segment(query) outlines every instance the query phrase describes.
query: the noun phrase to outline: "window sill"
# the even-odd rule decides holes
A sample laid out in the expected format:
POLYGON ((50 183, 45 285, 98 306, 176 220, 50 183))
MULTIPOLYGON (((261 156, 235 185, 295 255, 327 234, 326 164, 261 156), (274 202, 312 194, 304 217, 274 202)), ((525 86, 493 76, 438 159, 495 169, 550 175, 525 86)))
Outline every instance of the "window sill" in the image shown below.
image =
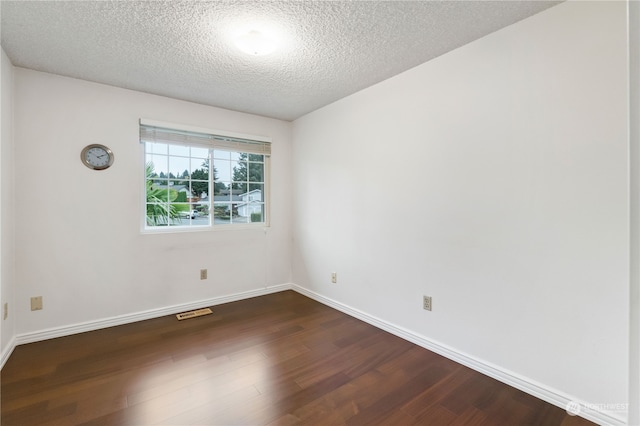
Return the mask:
POLYGON ((203 226, 174 226, 149 228, 143 227, 141 230, 141 234, 165 234, 209 232, 239 231, 246 230, 263 230, 266 232, 270 227, 270 225, 266 223, 254 223, 252 224, 238 224, 203 226))

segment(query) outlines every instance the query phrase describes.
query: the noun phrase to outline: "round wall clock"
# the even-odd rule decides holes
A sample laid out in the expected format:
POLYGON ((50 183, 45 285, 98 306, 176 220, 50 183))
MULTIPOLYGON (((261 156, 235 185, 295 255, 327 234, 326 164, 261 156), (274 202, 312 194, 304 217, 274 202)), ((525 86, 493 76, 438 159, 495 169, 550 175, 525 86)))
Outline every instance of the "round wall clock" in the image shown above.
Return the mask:
POLYGON ((84 165, 94 170, 102 170, 106 169, 112 165, 114 160, 114 153, 107 147, 100 144, 91 144, 84 148, 81 153, 81 160, 84 165))

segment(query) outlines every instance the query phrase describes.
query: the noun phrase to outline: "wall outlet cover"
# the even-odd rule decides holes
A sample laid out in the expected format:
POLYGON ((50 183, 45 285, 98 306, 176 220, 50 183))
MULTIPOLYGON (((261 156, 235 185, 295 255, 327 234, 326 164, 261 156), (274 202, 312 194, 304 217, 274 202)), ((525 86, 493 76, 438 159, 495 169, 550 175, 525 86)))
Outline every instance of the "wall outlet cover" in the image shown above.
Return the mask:
POLYGON ((423 296, 423 309, 426 310, 431 311, 432 309, 432 300, 431 296, 423 296))
POLYGON ((39 296, 35 297, 31 297, 31 309, 32 311, 41 310, 43 309, 43 303, 42 296, 39 296))

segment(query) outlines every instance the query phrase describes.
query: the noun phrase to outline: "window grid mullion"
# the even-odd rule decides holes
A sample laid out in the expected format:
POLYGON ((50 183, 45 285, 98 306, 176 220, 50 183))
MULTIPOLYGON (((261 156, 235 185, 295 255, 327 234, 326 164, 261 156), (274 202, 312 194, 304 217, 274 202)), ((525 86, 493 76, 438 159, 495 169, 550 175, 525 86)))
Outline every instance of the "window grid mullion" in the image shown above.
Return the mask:
MULTIPOLYGON (((260 222, 266 222, 267 211, 266 176, 267 172, 265 156, 261 156, 262 161, 255 161, 254 154, 235 150, 235 156, 243 157, 243 161, 233 160, 234 156, 230 156, 230 161, 219 158, 215 158, 214 149, 209 149, 206 158, 195 157, 191 146, 188 150, 189 155, 177 153, 171 155, 171 144, 166 144, 161 151, 156 147, 148 151, 145 143, 145 165, 149 161, 153 163, 154 157, 165 165, 155 170, 153 175, 145 175, 145 189, 148 181, 153 185, 163 185, 162 200, 149 200, 148 195, 145 204, 145 210, 151 205, 164 205, 165 215, 161 218, 169 226, 180 226, 183 218, 182 206, 186 205, 189 211, 187 215, 190 227, 192 221, 190 211, 195 210, 193 198, 202 196, 200 189, 198 194, 194 193, 194 183, 199 182, 206 182, 208 198, 207 204, 208 222, 205 226, 216 227, 215 191, 216 187, 215 172, 218 162, 222 162, 229 167, 227 184, 228 200, 222 202, 229 214, 228 224, 252 223, 252 214, 260 212, 260 222), (193 162, 198 159, 208 162, 208 174, 207 179, 194 179, 194 172, 199 169, 193 162), (186 201, 177 201, 185 198, 180 194, 172 201, 172 194, 173 190, 181 192, 177 187, 179 183, 186 189, 186 201), (243 165, 242 180, 236 180, 234 162, 238 166, 243 165), (186 175, 180 171, 180 158, 187 162, 186 175), (243 216, 234 217, 234 204, 237 208, 242 205, 241 211, 237 212, 243 216), (254 196, 249 193, 255 190, 260 191, 256 200, 252 201, 254 196), (259 179, 253 182, 252 174, 258 173, 259 179), (172 207, 177 214, 170 213, 172 207)), ((145 222, 149 228, 161 225, 157 222, 148 222, 148 215, 145 222)), ((224 183, 225 176, 221 176, 220 182, 224 183)))

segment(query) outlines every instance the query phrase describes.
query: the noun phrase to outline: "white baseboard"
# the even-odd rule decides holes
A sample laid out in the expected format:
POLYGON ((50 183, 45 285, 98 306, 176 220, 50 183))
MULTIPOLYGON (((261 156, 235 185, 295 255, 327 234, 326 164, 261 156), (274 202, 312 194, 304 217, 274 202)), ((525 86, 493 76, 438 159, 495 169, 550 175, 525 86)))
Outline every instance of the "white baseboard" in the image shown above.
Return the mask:
POLYGON ((292 285, 287 283, 234 294, 216 297, 208 299, 129 314, 60 327, 52 328, 30 333, 20 334, 15 337, 15 345, 24 344, 96 330, 135 322, 207 307, 255 297, 291 289, 292 285))
POLYGON ((522 391, 561 408, 565 409, 570 402, 578 402, 580 406, 579 416, 602 425, 622 426, 626 424, 625 418, 614 416, 607 413, 590 408, 596 406, 569 396, 561 392, 527 378, 519 375, 435 341, 429 339, 404 328, 395 325, 359 310, 326 297, 293 283, 291 289, 310 298, 356 318, 445 357, 522 391))
POLYGON ((4 347, 0 356, 0 370, 2 369, 14 350, 17 345, 15 336, 14 336, 7 345, 5 349, 4 347))

